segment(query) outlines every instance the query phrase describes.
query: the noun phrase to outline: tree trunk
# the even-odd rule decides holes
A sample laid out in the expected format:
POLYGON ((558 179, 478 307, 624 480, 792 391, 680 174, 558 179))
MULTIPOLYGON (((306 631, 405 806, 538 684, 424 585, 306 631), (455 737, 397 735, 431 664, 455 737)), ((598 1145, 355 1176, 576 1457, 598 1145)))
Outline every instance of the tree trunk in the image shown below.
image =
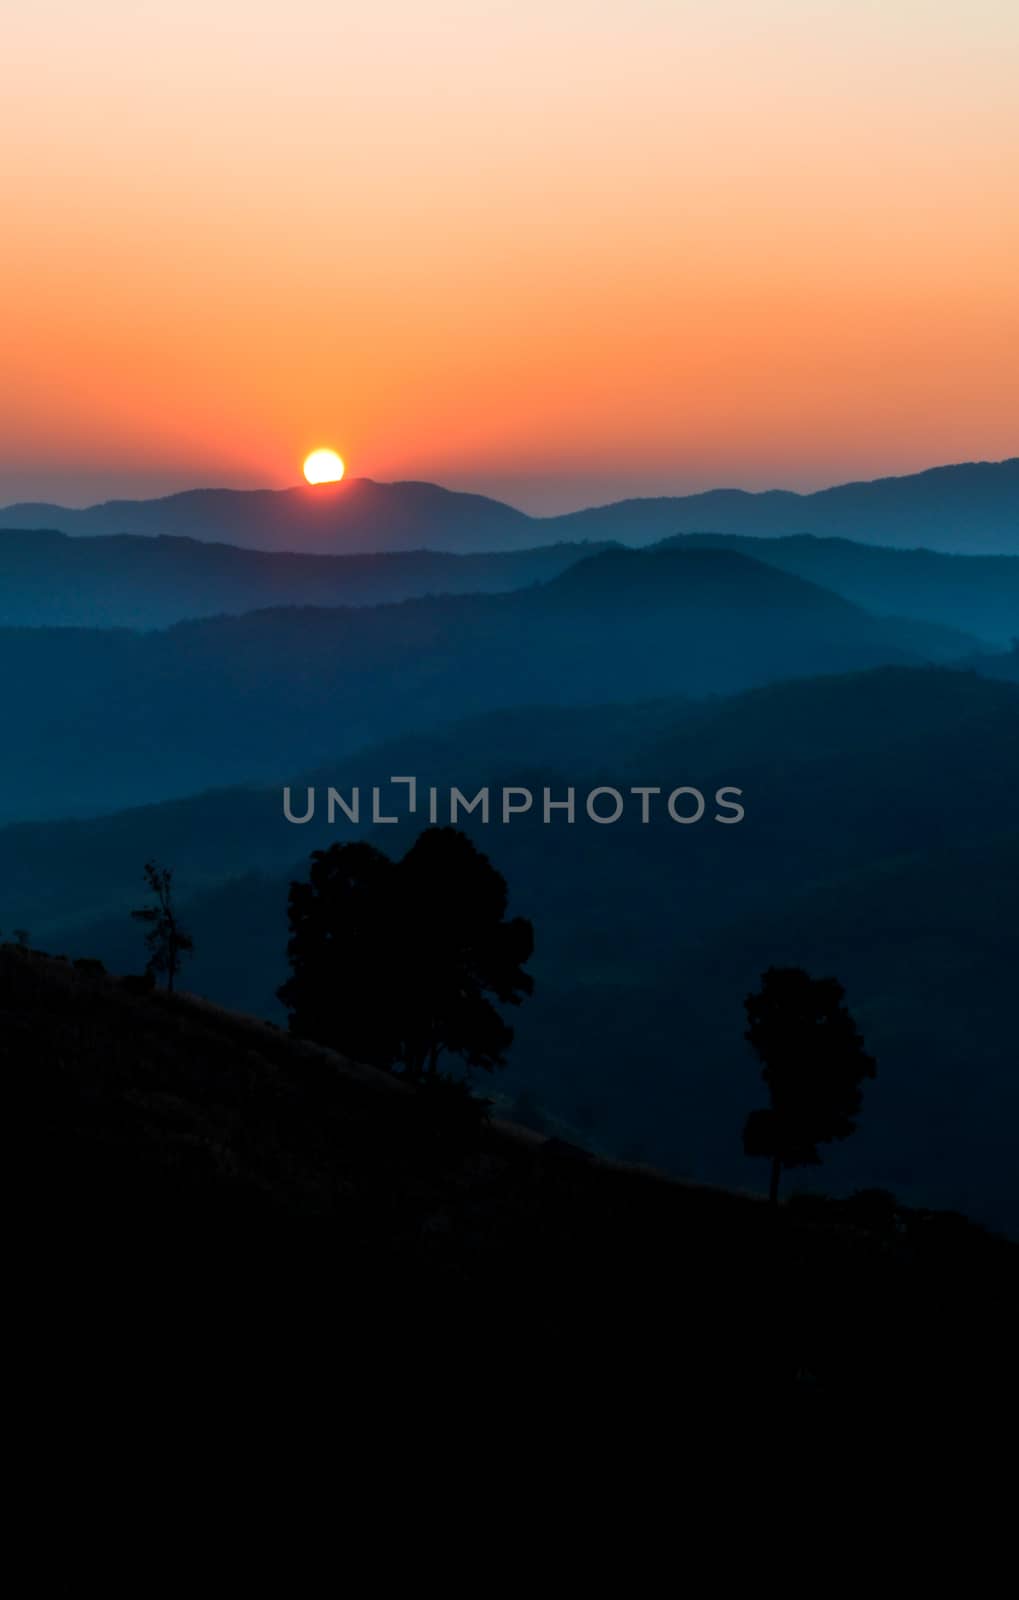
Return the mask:
POLYGON ((779 1187, 782 1168, 782 1162, 780 1156, 773 1156, 769 1193, 769 1202, 773 1205, 777 1205, 779 1192, 779 1187))

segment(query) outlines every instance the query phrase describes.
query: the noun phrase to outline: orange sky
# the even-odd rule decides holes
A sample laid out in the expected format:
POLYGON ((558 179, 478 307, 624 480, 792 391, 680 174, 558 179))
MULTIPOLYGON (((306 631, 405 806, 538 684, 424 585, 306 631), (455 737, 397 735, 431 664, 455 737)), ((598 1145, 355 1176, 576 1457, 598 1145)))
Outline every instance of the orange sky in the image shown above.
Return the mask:
POLYGON ((428 478, 549 510, 635 492, 685 491, 722 483, 803 486, 1019 452, 1019 5, 1007 0, 563 0, 287 0, 34 0, 4 17, 4 92, 0 107, 0 498, 96 499, 203 483, 288 485, 313 444, 335 445, 355 475, 428 478))

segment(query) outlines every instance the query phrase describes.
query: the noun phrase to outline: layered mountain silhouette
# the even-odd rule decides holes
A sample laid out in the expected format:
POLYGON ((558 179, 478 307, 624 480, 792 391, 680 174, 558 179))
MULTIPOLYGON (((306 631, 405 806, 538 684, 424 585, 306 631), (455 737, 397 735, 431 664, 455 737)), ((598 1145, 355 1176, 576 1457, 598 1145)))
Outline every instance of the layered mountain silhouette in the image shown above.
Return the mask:
POLYGON ((948 466, 913 475, 843 485, 805 495, 776 490, 758 494, 724 489, 686 496, 633 499, 559 516, 536 518, 484 496, 455 493, 427 483, 384 484, 361 478, 328 487, 265 491, 196 490, 156 500, 109 502, 79 511, 46 504, 18 504, 0 510, 0 527, 56 530, 71 534, 161 534, 229 542, 254 548, 338 553, 429 548, 444 550, 521 549, 563 540, 645 544, 686 530, 775 536, 799 533, 845 537, 875 543, 977 553, 1019 554, 1019 456, 1000 462, 948 466))
POLYGON ((924 549, 892 549, 848 540, 801 535, 779 538, 687 533, 667 542, 680 549, 705 548, 733 550, 826 587, 878 614, 946 624, 981 636, 994 643, 1006 646, 1019 631, 1019 556, 960 556, 924 549))
MULTIPOLYGON (((1019 953, 1013 910, 1019 890, 1019 837, 1005 801, 1019 787, 1019 688, 951 670, 896 668, 768 686, 721 701, 509 710, 337 759, 294 784, 367 785, 408 770, 441 787, 522 782, 581 792, 598 783, 741 785, 748 813, 740 828, 677 829, 659 810, 645 826, 633 808, 611 829, 583 822, 548 829, 534 815, 500 828, 462 819, 511 884, 515 906, 536 920, 535 999, 522 1011, 505 1094, 525 1092, 546 1114, 612 1153, 638 1153, 671 1170, 714 1182, 747 1180, 731 1107, 752 1094, 755 1070, 743 1044, 740 1001, 766 965, 783 960, 839 974, 881 1059, 873 1104, 850 1153, 826 1157, 823 1184, 874 1184, 970 1211, 999 1226, 1019 1227, 1004 1141, 1017 1113, 1015 1076, 1007 1067, 1011 978, 1019 953)), ((232 1006, 275 1017, 274 990, 283 974, 286 889, 312 849, 354 833, 350 824, 329 827, 323 811, 302 829, 283 824, 277 788, 211 795, 73 824, 25 825, 0 831, 0 872, 8 920, 34 927, 47 948, 104 958, 115 971, 135 967, 140 944, 127 912, 136 899, 139 862, 152 850, 175 861, 197 952, 188 984, 232 1006)), ((399 854, 417 829, 412 819, 373 831, 383 849, 399 854)))
MULTIPOLYGON (((160 628, 182 620, 284 605, 370 605, 429 595, 503 592, 548 580, 609 545, 563 543, 520 551, 461 554, 427 550, 361 555, 320 556, 261 551, 173 536, 102 535, 83 539, 41 530, 0 530, 0 626, 160 628)), ((926 550, 899 550, 807 535, 778 538, 690 533, 662 542, 683 550, 698 548, 733 551, 826 587, 872 612, 959 628, 990 644, 1006 645, 1019 628, 1019 557, 953 556, 926 550)))
POLYGON ((51 531, 0 529, 0 626, 159 628, 183 620, 285 605, 371 605, 427 595, 502 592, 544 581, 603 546, 565 543, 518 551, 459 554, 431 550, 331 556, 255 550, 175 536, 102 535, 82 539, 51 531))
POLYGON ((876 618, 823 588, 729 550, 655 549, 645 552, 614 549, 578 562, 548 583, 502 595, 445 596, 374 607, 334 609, 289 608, 177 625, 163 631, 0 629, 0 675, 19 690, 0 703, 0 740, 10 763, 0 806, 3 820, 79 813, 173 797, 203 787, 283 776, 383 737, 511 704, 583 705, 656 696, 728 693, 782 678, 969 654, 974 642, 931 624, 876 618))
POLYGON ((632 543, 679 532, 707 531, 774 536, 801 533, 848 538, 865 542, 973 553, 1019 554, 1019 456, 1000 462, 939 467, 913 475, 842 485, 804 495, 778 490, 755 494, 737 490, 720 490, 674 499, 631 501, 556 518, 558 537, 593 539, 613 537, 632 543))
POLYGON ((109 502, 79 511, 52 505, 15 505, 0 511, 0 527, 49 529, 77 535, 130 533, 171 535, 228 542, 250 548, 332 553, 430 548, 452 550, 517 549, 548 541, 536 532, 545 524, 509 506, 487 497, 454 492, 426 482, 379 483, 366 478, 352 478, 340 484, 272 491, 192 490, 155 500, 109 502))
MULTIPOLYGON (((523 1010, 497 1101, 568 1141, 711 1183, 751 1183, 738 1130, 760 1087, 743 1038, 742 998, 775 961, 838 975, 880 1068, 858 1136, 826 1158, 820 1182, 843 1193, 865 1184, 970 1213, 997 1227, 1019 1228, 1005 1137, 1018 1116, 1012 1054, 1019 850, 1012 799, 1019 788, 1019 524, 1015 460, 797 496, 728 494, 636 501, 548 520, 427 485, 346 484, 335 490, 250 495, 206 492, 64 514, 55 508, 17 508, 0 519, 0 749, 0 933, 129 971, 145 960, 134 920, 144 861, 169 863, 197 949, 187 982, 217 1001, 281 1022, 275 990, 285 974, 286 891, 313 849, 358 832, 396 856, 417 836, 423 818, 330 826, 324 807, 301 829, 283 821, 280 787, 367 791, 401 772, 443 791, 518 784, 581 796, 576 825, 545 826, 539 808, 505 828, 457 818, 507 877, 515 912, 534 919, 536 995, 523 1010), (677 827, 660 807, 646 823, 635 801, 611 828, 586 820, 581 797, 595 786, 739 787, 747 812, 740 827, 677 827)), ((227 1148, 200 1078, 247 1048, 217 1019, 175 1076, 159 1005, 17 951, 0 951, 15 1045, 55 1063, 69 1104, 67 1159, 77 1161, 82 1104, 125 1182, 180 1156, 174 1128, 145 1089, 150 1046, 171 1075, 192 1150, 227 1148), (96 1059, 123 1046, 134 1062, 108 1105, 85 1038, 71 1049, 61 1019, 87 1013, 96 1022, 96 1059)), ((234 1194, 293 1209, 329 1209, 337 1144, 324 1163, 294 1123, 281 1144, 248 1121, 258 1160, 234 1194)), ((270 1080, 298 1082, 304 1066, 242 1025, 270 1080)), ((196 1194, 215 1205, 219 1180, 196 1168, 196 1194)), ((414 1132, 391 1173, 397 1192, 414 1132)))

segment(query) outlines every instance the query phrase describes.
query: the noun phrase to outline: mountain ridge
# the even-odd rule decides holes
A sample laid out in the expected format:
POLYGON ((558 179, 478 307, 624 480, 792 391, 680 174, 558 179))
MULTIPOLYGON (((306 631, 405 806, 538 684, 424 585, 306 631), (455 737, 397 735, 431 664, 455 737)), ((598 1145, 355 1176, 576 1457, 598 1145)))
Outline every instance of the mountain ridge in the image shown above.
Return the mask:
POLYGON ((937 549, 967 549, 975 553, 1019 553, 1019 455, 998 461, 948 464, 916 473, 836 485, 816 491, 717 489, 684 496, 632 498, 540 518, 487 496, 454 491, 415 480, 387 484, 356 477, 334 487, 273 490, 198 489, 150 500, 105 502, 79 510, 42 503, 17 503, 0 509, 0 527, 54 528, 71 534, 166 532, 216 540, 228 535, 249 548, 299 551, 412 549, 435 538, 441 550, 482 550, 501 538, 512 548, 543 541, 546 534, 556 538, 599 537, 640 545, 679 532, 848 535, 866 542, 901 546, 919 542, 937 549))
POLYGON ((590 556, 637 548, 650 555, 659 548, 728 550, 825 587, 873 613, 954 627, 992 644, 1007 645, 1019 625, 1019 556, 958 554, 866 544, 838 537, 741 535, 695 532, 668 536, 657 545, 630 547, 615 541, 551 544, 513 551, 447 552, 426 549, 352 554, 264 551, 182 535, 104 534, 78 538, 55 530, 0 529, 0 626, 165 628, 180 620, 239 614, 278 605, 365 606, 428 596, 504 592, 546 582, 590 556))
POLYGON ((607 552, 579 563, 558 580, 507 593, 411 599, 370 607, 275 607, 235 616, 177 622, 163 631, 0 628, 0 675, 21 689, 0 703, 0 735, 11 767, 0 808, 4 819, 104 810, 237 782, 274 778, 383 736, 517 703, 576 704, 733 692, 775 679, 941 659, 970 653, 975 642, 925 624, 881 619, 810 582, 730 551, 607 552), (613 575, 621 564, 635 575, 624 595, 613 575))

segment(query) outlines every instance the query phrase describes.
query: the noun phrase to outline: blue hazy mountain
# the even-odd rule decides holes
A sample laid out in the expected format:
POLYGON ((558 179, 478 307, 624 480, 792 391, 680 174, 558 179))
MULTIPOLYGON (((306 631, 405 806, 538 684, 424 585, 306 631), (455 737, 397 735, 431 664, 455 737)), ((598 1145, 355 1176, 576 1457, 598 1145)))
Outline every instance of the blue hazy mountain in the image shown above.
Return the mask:
MULTIPOLYGON (((738 828, 678 828, 658 812, 645 827, 634 812, 609 829, 586 823, 546 827, 532 815, 506 827, 463 822, 511 883, 514 907, 536 921, 535 999, 522 1011, 504 1094, 526 1093, 543 1111, 611 1152, 635 1154, 704 1180, 751 1182, 738 1140, 741 1117, 754 1092, 757 1070, 742 1040, 741 1000, 766 965, 787 960, 840 975, 880 1066, 853 1149, 826 1155, 822 1186, 880 1184, 922 1203, 957 1205, 1000 1225, 1019 1226, 1007 1141, 1019 1107, 1011 1057, 1011 976, 1018 960, 1019 835, 1008 799, 1019 785, 1019 688, 944 669, 884 669, 864 674, 777 684, 719 701, 508 711, 337 759, 294 783, 368 784, 405 770, 439 786, 548 782, 557 794, 602 783, 741 785, 748 815, 738 828)), ((277 789, 218 794, 73 824, 21 826, 0 831, 0 874, 9 918, 36 924, 48 948, 104 957, 115 971, 137 967, 142 946, 127 911, 137 900, 139 863, 152 851, 174 860, 198 950, 187 984, 226 1004, 274 1016, 273 991, 284 971, 286 885, 314 848, 352 833, 350 826, 284 824, 277 789)), ((374 830, 381 847, 399 854, 417 827, 409 821, 374 830)))
POLYGON ((779 538, 710 534, 685 534, 664 542, 681 549, 709 548, 734 550, 819 584, 878 614, 946 624, 984 637, 1005 646, 1019 633, 1019 556, 962 556, 922 549, 895 549, 840 539, 801 535, 779 538))
POLYGON ((425 482, 379 483, 366 478, 352 478, 339 485, 251 491, 197 489, 153 500, 109 502, 78 511, 54 505, 17 504, 0 511, 0 527, 52 529, 75 535, 131 533, 149 535, 160 534, 226 542, 250 548, 328 553, 429 548, 452 550, 517 549, 553 541, 543 537, 544 524, 507 505, 487 497, 450 491, 425 482))
POLYGON ((0 820, 68 815, 169 798, 214 785, 276 778, 380 738, 512 704, 584 705, 660 696, 725 694, 783 678, 956 657, 971 653, 974 642, 933 624, 876 618, 826 589, 729 550, 617 549, 581 560, 546 583, 505 594, 423 598, 392 605, 343 609, 283 608, 188 623, 153 632, 87 629, 0 629, 0 678, 18 689, 0 701, 0 744, 7 762, 0 820))
POLYGON ((948 466, 913 475, 843 485, 805 495, 782 490, 757 493, 722 489, 688 496, 635 499, 558 516, 537 518, 483 496, 455 493, 427 483, 384 484, 361 478, 312 492, 304 488, 276 491, 197 490, 148 501, 113 501, 79 511, 46 504, 18 504, 0 510, 0 528, 49 529, 74 534, 163 534, 229 542, 254 548, 336 553, 429 548, 444 550, 520 549, 565 540, 645 544, 679 532, 698 531, 777 536, 799 533, 844 537, 875 543, 977 553, 1019 554, 1019 459, 948 466))
POLYGON ((102 535, 80 539, 54 531, 0 529, 0 626, 161 628, 179 621, 289 605, 372 605, 428 595, 502 592, 549 579, 604 546, 566 543, 516 551, 487 551, 457 554, 426 549, 361 555, 319 555, 257 550, 175 536, 102 535))
MULTIPOLYGON (((174 536, 100 535, 82 539, 44 530, 0 530, 0 626, 160 628, 179 621, 284 605, 371 605, 427 595, 502 592, 547 580, 607 546, 564 543, 518 551, 459 554, 428 550, 328 556, 262 551, 174 536)), ((872 612, 964 629, 990 644, 1006 645, 1019 628, 1019 556, 954 556, 921 549, 901 550, 806 535, 779 538, 689 533, 664 542, 680 549, 706 548, 736 551, 831 590, 872 612)))

